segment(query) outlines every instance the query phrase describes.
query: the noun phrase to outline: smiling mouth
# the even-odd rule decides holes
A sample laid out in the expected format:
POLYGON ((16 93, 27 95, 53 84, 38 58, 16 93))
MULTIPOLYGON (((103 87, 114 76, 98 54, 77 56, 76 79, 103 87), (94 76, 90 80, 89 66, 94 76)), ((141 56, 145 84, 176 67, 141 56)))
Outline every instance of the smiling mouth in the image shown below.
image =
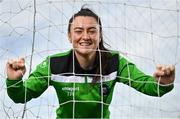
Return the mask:
POLYGON ((89 46, 93 43, 87 42, 82 42, 81 41, 80 46, 89 46))

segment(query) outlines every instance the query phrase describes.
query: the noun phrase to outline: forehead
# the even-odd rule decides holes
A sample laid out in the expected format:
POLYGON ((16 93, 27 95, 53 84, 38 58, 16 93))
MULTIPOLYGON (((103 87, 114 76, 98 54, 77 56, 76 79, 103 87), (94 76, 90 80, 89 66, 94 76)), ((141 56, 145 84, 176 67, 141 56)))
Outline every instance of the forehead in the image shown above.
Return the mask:
POLYGON ((98 27, 99 26, 95 18, 94 17, 86 16, 79 16, 75 17, 71 25, 71 27, 84 27, 82 28, 91 27, 98 27))

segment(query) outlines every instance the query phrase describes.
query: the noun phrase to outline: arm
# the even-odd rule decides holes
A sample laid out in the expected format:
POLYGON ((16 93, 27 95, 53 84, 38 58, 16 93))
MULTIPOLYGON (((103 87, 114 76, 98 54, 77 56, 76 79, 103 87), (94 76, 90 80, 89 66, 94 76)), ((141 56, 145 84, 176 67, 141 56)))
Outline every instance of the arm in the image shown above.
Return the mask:
MULTIPOLYGON (((14 63, 8 62, 7 65, 7 78, 6 82, 7 88, 7 92, 10 98, 16 103, 23 103, 28 101, 39 96, 46 90, 48 86, 48 82, 49 66, 48 60, 46 60, 37 66, 35 71, 31 73, 28 79, 23 82, 22 77, 22 73, 18 73, 21 75, 17 75, 18 72, 22 72, 23 71, 21 67, 19 65, 15 66, 11 65, 14 63), (14 69, 13 71, 13 67, 17 67, 14 69), (14 73, 11 72, 14 71, 14 73)), ((17 62, 16 64, 18 64, 17 62)))
POLYGON ((121 58, 119 61, 119 73, 118 75, 120 76, 119 81, 123 83, 129 85, 139 91, 145 94, 153 96, 161 96, 170 91, 173 89, 173 84, 169 85, 158 85, 157 79, 153 77, 145 74, 138 69, 133 63, 128 62, 125 58, 121 58))

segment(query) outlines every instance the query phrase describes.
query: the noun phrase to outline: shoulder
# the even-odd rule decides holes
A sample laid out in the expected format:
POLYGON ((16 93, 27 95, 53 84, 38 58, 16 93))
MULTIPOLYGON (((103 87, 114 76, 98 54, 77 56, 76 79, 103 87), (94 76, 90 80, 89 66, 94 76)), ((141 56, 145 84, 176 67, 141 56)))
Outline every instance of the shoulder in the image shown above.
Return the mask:
POLYGON ((49 62, 54 65, 56 65, 58 63, 66 62, 70 60, 71 58, 72 60, 72 51, 73 53, 72 48, 71 50, 64 52, 56 54, 49 56, 49 62))
POLYGON ((70 71, 70 68, 71 70, 73 66, 71 65, 73 65, 72 61, 73 59, 73 54, 72 56, 73 52, 73 51, 71 48, 71 50, 64 52, 52 55, 49 57, 49 61, 50 65, 49 64, 51 71, 51 73, 54 74, 58 74, 65 73, 69 71, 70 71))
POLYGON ((111 58, 110 58, 112 63, 116 63, 117 64, 121 67, 123 67, 127 65, 131 65, 129 64, 133 65, 132 64, 134 65, 132 62, 125 53, 118 51, 112 51, 112 49, 110 52, 111 56, 110 54, 111 58))
POLYGON ((73 50, 69 50, 69 51, 64 52, 51 55, 50 55, 45 58, 46 59, 42 61, 38 66, 38 67, 45 68, 49 67, 49 64, 54 64, 54 62, 56 66, 56 62, 57 62, 67 59, 66 57, 69 57, 72 51, 73 50))
POLYGON ((109 55, 110 53, 109 58, 112 59, 119 61, 121 57, 121 53, 118 51, 113 50, 109 50, 109 55))
POLYGON ((119 51, 110 51, 113 57, 118 57, 118 60, 124 62, 133 62, 128 58, 127 54, 119 51))
POLYGON ((68 56, 72 54, 72 50, 73 49, 69 50, 68 51, 55 54, 48 56, 48 58, 55 58, 60 57, 64 57, 68 56))

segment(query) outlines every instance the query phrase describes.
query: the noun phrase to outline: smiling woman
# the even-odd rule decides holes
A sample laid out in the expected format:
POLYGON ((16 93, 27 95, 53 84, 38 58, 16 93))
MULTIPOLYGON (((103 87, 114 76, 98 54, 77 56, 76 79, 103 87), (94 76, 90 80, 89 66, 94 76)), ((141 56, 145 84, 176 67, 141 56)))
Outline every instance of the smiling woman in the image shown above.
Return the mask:
POLYGON ((97 22, 93 17, 83 16, 78 16, 77 18, 76 16, 72 23, 70 32, 68 34, 70 40, 72 44, 74 49, 75 49, 75 53, 77 57, 78 60, 83 68, 86 69, 90 67, 92 67, 88 65, 93 65, 93 61, 94 61, 96 55, 96 51, 98 48, 99 44, 101 40, 100 41, 99 28, 97 22), (87 62, 88 60, 88 64, 87 62))
POLYGON ((80 8, 82 9, 72 16, 69 21, 68 32, 68 37, 71 43, 73 48, 66 52, 53 55, 49 56, 40 64, 37 67, 29 76, 28 80, 22 82, 22 77, 26 70, 24 57, 17 60, 10 60, 7 64, 7 91, 9 96, 14 102, 19 103, 23 103, 32 99, 38 97, 47 89, 49 85, 53 86, 56 90, 59 102, 59 107, 57 110, 57 118, 109 118, 110 114, 109 110, 109 106, 111 102, 115 85, 116 83, 121 82, 132 87, 141 92, 148 95, 155 96, 161 96, 173 89, 173 84, 175 77, 175 67, 172 65, 163 66, 163 65, 158 66, 154 74, 154 77, 145 74, 136 67, 136 65, 130 62, 123 57, 117 52, 108 50, 104 47, 102 33, 102 27, 100 18, 91 10, 87 8, 80 8))
MULTIPOLYGON (((103 67, 101 72, 105 72, 109 53, 107 49, 105 48, 103 43, 102 28, 101 21, 99 17, 93 12, 89 9, 82 8, 79 12, 75 14, 70 18, 68 28, 68 36, 73 46, 77 59, 80 64, 82 68, 87 69, 92 69, 94 66, 95 59, 98 60, 99 55, 96 55, 98 49, 102 51, 100 55, 101 59, 102 67, 103 67)), ((100 72, 100 68, 97 68, 96 74, 99 74, 100 72)), ((98 78, 98 76, 94 76, 96 77, 95 80, 99 79, 98 78)))

